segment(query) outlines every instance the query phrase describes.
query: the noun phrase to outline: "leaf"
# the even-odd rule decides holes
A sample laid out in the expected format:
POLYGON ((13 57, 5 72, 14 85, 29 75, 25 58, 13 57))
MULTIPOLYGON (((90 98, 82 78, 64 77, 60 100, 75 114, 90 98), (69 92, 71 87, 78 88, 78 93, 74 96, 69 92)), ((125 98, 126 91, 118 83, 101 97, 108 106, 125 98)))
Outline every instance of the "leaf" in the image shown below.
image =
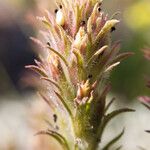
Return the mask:
POLYGON ((81 67, 79 68, 84 68, 84 61, 82 56, 78 49, 74 49, 73 52, 76 57, 78 65, 81 67))
POLYGON ((75 18, 76 22, 76 27, 78 28, 81 15, 81 12, 78 4, 77 6, 76 4, 75 8, 74 12, 75 10, 75 14, 76 20, 75 18))
POLYGON ((110 107, 113 103, 115 99, 116 98, 112 98, 112 99, 106 106, 104 112, 106 113, 110 107))
POLYGON ((104 88, 103 93, 102 91, 101 97, 106 97, 107 93, 111 90, 111 84, 109 82, 104 88))
POLYGON ((106 64, 110 61, 116 56, 120 49, 120 41, 116 41, 118 42, 115 42, 110 51, 106 56, 103 61, 102 63, 106 64))
POLYGON ((70 116, 72 120, 73 118, 73 117, 72 113, 70 109, 63 98, 58 92, 54 91, 57 96, 61 101, 64 107, 70 116))
POLYGON ((115 12, 110 18, 111 19, 113 19, 118 15, 122 13, 119 11, 115 12))
POLYGON ((46 130, 43 130, 36 133, 35 135, 48 135, 52 137, 58 141, 62 146, 65 150, 70 150, 69 146, 68 145, 67 141, 62 135, 55 131, 49 130, 50 129, 46 130))
POLYGON ((112 20, 108 20, 105 24, 101 30, 98 34, 94 42, 94 45, 98 43, 100 39, 106 35, 111 29, 115 24, 119 23, 119 20, 113 19, 112 20))
POLYGON ((65 51, 66 57, 69 53, 70 47, 70 43, 72 43, 72 39, 70 38, 72 38, 69 34, 68 36, 65 30, 64 30, 62 26, 57 25, 57 29, 58 28, 60 32, 61 38, 63 41, 64 46, 65 44, 65 51))
POLYGON ((133 52, 127 52, 117 55, 111 63, 112 64, 116 62, 121 61, 125 59, 134 54, 133 52))
POLYGON ((92 32, 93 17, 94 19, 97 11, 98 6, 99 8, 99 3, 97 2, 94 7, 92 13, 87 22, 87 30, 88 34, 91 34, 92 32))
POLYGON ((87 66, 96 58, 108 48, 108 46, 106 45, 102 47, 97 51, 96 50, 95 54, 93 54, 93 56, 88 60, 87 65, 87 66))
POLYGON ((46 27, 50 28, 51 26, 49 22, 50 21, 44 20, 42 21, 46 27))
POLYGON ((42 66, 41 62, 35 59, 34 58, 34 62, 39 66, 42 67, 42 66))
POLYGON ((50 121, 46 119, 44 119, 45 123, 52 129, 55 129, 50 121))
POLYGON ((68 68, 69 65, 68 62, 66 60, 63 56, 63 55, 59 53, 59 52, 48 46, 47 48, 51 51, 55 53, 65 64, 68 68))
POLYGON ((47 20, 45 16, 43 17, 35 17, 42 22, 43 22, 46 27, 50 28, 51 26, 50 22, 47 20))
POLYGON ((101 69, 101 70, 98 76, 98 78, 100 78, 102 70, 105 69, 105 66, 110 64, 108 63, 112 61, 111 60, 118 52, 120 48, 120 41, 118 41, 116 42, 115 43, 111 49, 101 60, 98 64, 97 64, 99 68, 100 65, 101 69))
POLYGON ((41 48, 44 48, 45 47, 43 43, 38 39, 34 37, 30 37, 30 41, 31 40, 41 48))
POLYGON ((48 105, 51 109, 55 110, 55 108, 54 104, 47 99, 42 93, 38 92, 38 93, 42 98, 48 105))
POLYGON ((27 65, 29 66, 25 66, 25 68, 30 69, 36 72, 40 75, 44 77, 48 77, 44 70, 38 67, 39 66, 31 65, 27 65))
POLYGON ((78 72, 79 78, 83 79, 85 75, 85 70, 83 57, 82 56, 78 49, 74 49, 73 52, 77 60, 78 72))
POLYGON ((102 118, 103 120, 105 106, 106 100, 106 96, 110 90, 111 89, 111 85, 109 84, 107 84, 107 86, 106 84, 104 88, 103 86, 103 90, 99 96, 98 98, 97 96, 97 101, 94 102, 93 100, 94 104, 94 109, 96 109, 92 112, 94 113, 90 113, 94 116, 94 118, 92 117, 93 122, 96 122, 99 127, 99 122, 101 122, 102 118), (98 119, 95 119, 96 118, 98 119))
MULTIPOLYGON (((103 146, 105 147, 101 150, 110 150, 111 146, 115 144, 122 136, 124 133, 124 129, 123 129, 120 134, 119 134, 115 137, 108 143, 107 142, 106 146, 103 146)), ((120 148, 120 147, 119 146, 119 148, 120 148)), ((117 147, 117 149, 118 149, 118 148, 117 147)))
POLYGON ((119 115, 122 113, 129 112, 134 112, 135 110, 127 108, 121 108, 123 109, 119 109, 114 111, 110 113, 103 117, 105 118, 103 120, 99 127, 98 134, 98 135, 100 138, 101 139, 103 133, 106 127, 110 120, 119 115))
POLYGON ((112 69, 120 64, 120 62, 117 62, 113 64, 107 68, 106 69, 104 72, 107 72, 112 70, 112 69))
POLYGON ((62 92, 62 90, 60 86, 54 81, 49 78, 45 77, 40 78, 49 82, 55 86, 56 87, 62 92))

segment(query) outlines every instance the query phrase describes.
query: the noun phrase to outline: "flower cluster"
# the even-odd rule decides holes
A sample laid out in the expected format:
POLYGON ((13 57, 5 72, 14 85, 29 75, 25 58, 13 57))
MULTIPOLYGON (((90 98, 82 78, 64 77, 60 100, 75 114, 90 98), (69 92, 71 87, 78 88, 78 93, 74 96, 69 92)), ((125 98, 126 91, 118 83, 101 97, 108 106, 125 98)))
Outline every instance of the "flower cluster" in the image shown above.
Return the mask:
MULTIPOLYGON (((41 131, 37 134, 47 134, 53 137, 61 144, 64 149, 79 150, 77 149, 90 150, 94 150, 98 148, 105 128, 108 122, 114 117, 123 112, 134 111, 131 109, 125 108, 114 111, 110 113, 107 112, 113 101, 112 99, 108 104, 106 101, 107 94, 110 90, 110 84, 108 80, 111 70, 119 64, 121 60, 131 55, 133 53, 125 53, 119 54, 120 45, 119 42, 112 44, 111 39, 111 35, 119 21, 115 19, 109 19, 102 10, 102 0, 61 0, 57 5, 58 8, 54 11, 55 14, 46 11, 44 17, 38 17, 38 19, 44 23, 46 30, 41 32, 44 40, 41 41, 35 38, 30 38, 39 45, 42 50, 39 59, 35 61, 36 65, 25 66, 35 71, 39 74, 42 81, 40 94, 48 104, 55 117, 52 121, 49 129, 45 131, 41 131), (52 126, 56 123, 59 128, 56 128, 52 126)), ((107 150, 115 142, 121 137, 124 131, 123 131, 118 135, 103 148, 103 150, 107 150)))

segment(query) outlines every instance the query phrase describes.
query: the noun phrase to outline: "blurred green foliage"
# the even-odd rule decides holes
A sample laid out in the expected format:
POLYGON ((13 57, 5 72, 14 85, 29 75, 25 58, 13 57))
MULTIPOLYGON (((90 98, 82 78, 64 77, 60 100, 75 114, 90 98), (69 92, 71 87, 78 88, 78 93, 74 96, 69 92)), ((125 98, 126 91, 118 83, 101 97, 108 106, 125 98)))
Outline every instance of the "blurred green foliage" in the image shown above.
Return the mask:
POLYGON ((125 95, 126 99, 131 101, 133 99, 140 95, 149 95, 150 93, 148 89, 146 88, 145 83, 146 85, 145 77, 149 75, 150 75, 150 64, 143 56, 143 54, 141 50, 145 47, 150 46, 150 1, 148 0, 134 0, 130 5, 126 6, 126 8, 123 15, 123 19, 125 22, 127 33, 125 34, 128 34, 126 39, 123 41, 122 45, 122 49, 127 50, 129 50, 135 53, 135 55, 123 62, 113 73, 112 80, 113 90, 118 93, 121 94, 125 95))
POLYGON ((124 14, 124 18, 129 27, 133 29, 134 30, 141 30, 143 33, 143 31, 145 32, 148 28, 149 30, 150 22, 150 1, 148 0, 140 0, 138 1, 134 1, 136 2, 132 4, 132 5, 128 7, 124 14))

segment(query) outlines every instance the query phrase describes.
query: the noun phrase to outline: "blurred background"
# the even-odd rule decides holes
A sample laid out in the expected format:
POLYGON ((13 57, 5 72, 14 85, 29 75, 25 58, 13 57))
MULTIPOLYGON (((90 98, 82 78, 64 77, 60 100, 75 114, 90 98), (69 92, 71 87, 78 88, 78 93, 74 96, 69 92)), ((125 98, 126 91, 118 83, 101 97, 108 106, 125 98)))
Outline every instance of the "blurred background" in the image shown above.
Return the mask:
MULTIPOLYGON (((36 93, 32 88, 27 87, 23 81, 26 74, 27 74, 24 65, 33 64, 36 57, 36 53, 34 53, 35 48, 34 44, 30 41, 29 36, 37 36, 37 28, 40 23, 36 20, 36 16, 42 16, 44 9, 47 9, 51 11, 55 10, 54 2, 50 0, 4 0, 6 1, 0 0, 0 140, 0 150, 46 150, 48 149, 42 145, 49 145, 49 140, 41 141, 41 148, 37 148, 35 142, 39 143, 39 139, 33 136, 36 131, 44 124, 40 125, 32 122, 36 118, 40 118, 38 115, 42 113, 45 106, 42 108, 38 108, 39 98, 36 93), (33 112, 29 112, 32 108, 33 112)), ((121 63, 113 72, 111 77, 112 85, 112 95, 116 95, 117 99, 115 107, 128 106, 136 109, 138 111, 133 114, 126 114, 114 121, 110 127, 106 136, 111 137, 116 131, 119 132, 125 125, 127 131, 121 142, 124 146, 123 150, 136 150, 139 146, 147 148, 150 146, 150 137, 143 130, 150 128, 150 114, 138 101, 137 97, 141 95, 150 95, 150 91, 145 87, 146 81, 150 74, 150 64, 143 56, 142 49, 146 47, 150 47, 150 0, 104 0, 103 7, 104 11, 111 17, 116 12, 121 12, 115 17, 121 20, 121 23, 116 27, 117 31, 113 33, 113 41, 120 40, 122 44, 121 51, 130 51, 136 54, 121 63)))

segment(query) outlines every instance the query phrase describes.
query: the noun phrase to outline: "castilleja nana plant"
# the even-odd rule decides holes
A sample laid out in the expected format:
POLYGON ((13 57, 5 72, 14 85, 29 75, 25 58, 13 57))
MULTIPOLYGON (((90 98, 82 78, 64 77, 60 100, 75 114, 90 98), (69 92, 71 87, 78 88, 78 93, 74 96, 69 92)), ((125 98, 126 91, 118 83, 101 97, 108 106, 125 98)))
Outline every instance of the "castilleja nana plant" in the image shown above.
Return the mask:
POLYGON ((31 39, 38 44, 39 44, 43 51, 38 60, 35 61, 36 65, 31 65, 26 67, 35 71, 39 74, 42 81, 40 94, 50 107, 50 109, 53 114, 53 120, 49 119, 49 129, 36 133, 39 134, 44 134, 49 135, 56 139, 62 146, 66 150, 94 150, 98 149, 105 150, 111 149, 111 146, 123 135, 124 130, 107 144, 103 147, 101 147, 102 137, 107 124, 113 118, 121 113, 135 111, 131 109, 125 108, 113 111, 108 113, 108 110, 115 99, 110 100, 110 102, 106 102, 106 97, 110 89, 110 84, 108 80, 111 70, 118 65, 119 65, 121 60, 132 54, 133 53, 128 53, 118 54, 120 47, 119 42, 112 44, 111 41, 111 32, 115 30, 115 25, 120 22, 115 19, 109 20, 107 15, 105 15, 101 8, 102 1, 94 0, 62 0, 57 4, 58 8, 55 10, 55 14, 46 11, 46 15, 43 17, 38 17, 44 24, 46 28, 42 33, 45 39, 41 41, 32 37, 31 39))

